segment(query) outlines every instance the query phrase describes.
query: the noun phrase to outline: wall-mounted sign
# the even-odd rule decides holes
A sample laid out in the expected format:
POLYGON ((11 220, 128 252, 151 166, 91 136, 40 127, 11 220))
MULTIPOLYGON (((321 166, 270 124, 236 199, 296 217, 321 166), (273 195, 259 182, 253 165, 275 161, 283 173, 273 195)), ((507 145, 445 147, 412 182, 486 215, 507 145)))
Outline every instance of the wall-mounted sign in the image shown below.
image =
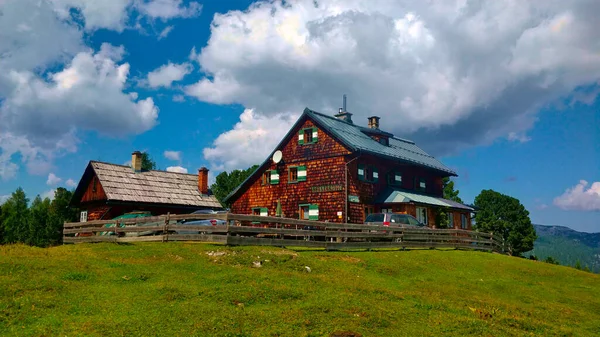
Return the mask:
POLYGON ((311 190, 313 193, 326 192, 337 191, 341 191, 343 190, 343 186, 341 185, 323 185, 321 186, 313 186, 312 185, 311 190))
POLYGON ((337 214, 338 218, 340 218, 341 220, 342 216, 342 211, 338 211, 337 214))
POLYGON ((348 198, 350 202, 352 202, 359 203, 360 201, 360 200, 359 196, 349 195, 348 198))

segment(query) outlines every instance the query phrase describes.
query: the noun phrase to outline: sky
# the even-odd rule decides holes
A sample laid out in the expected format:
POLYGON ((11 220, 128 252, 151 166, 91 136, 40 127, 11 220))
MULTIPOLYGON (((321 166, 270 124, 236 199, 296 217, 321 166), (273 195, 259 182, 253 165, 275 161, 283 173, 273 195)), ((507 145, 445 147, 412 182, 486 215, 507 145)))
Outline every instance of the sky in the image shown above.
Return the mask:
POLYGON ((534 223, 567 226, 579 231, 600 232, 600 20, 600 2, 588 0, 449 1, 435 2, 408 0, 187 1, 179 0, 0 0, 0 203, 21 186, 31 199, 36 195, 51 196, 58 185, 74 189, 90 159, 127 165, 134 150, 148 151, 160 169, 193 173, 201 166, 209 167, 212 178, 224 170, 243 169, 263 161, 306 108, 335 115, 346 93, 354 122, 366 125, 368 116, 380 115, 382 129, 413 141, 459 173, 455 183, 463 200, 470 204, 482 189, 492 189, 519 199, 527 208, 534 223))

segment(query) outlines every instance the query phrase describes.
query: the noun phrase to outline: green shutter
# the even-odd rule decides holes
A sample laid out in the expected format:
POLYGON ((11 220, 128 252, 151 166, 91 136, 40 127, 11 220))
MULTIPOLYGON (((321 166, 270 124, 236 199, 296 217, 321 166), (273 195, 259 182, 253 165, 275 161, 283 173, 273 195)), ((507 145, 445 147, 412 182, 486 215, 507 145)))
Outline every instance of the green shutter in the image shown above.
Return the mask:
POLYGON ((277 170, 272 170, 270 171, 271 179, 271 184, 279 184, 279 174, 277 170))
POLYGON ((260 208, 260 216, 268 216, 268 209, 266 208, 260 208))
POLYGON ((309 220, 318 220, 319 216, 319 210, 318 205, 312 204, 310 205, 309 206, 309 220))
POLYGON ((372 167, 373 173, 373 182, 378 182, 379 176, 378 169, 376 167, 372 167))
POLYGON ((302 130, 300 130, 298 134, 298 144, 303 145, 304 143, 304 131, 302 130))
POLYGON ((363 164, 358 164, 358 176, 359 180, 365 181, 365 165, 363 164))
POLYGON ((306 166, 299 166, 298 165, 297 170, 298 175, 297 173, 298 180, 299 182, 308 180, 307 179, 307 177, 306 166))
POLYGON ((312 130, 312 142, 315 143, 317 142, 318 138, 318 132, 316 127, 313 127, 312 130))

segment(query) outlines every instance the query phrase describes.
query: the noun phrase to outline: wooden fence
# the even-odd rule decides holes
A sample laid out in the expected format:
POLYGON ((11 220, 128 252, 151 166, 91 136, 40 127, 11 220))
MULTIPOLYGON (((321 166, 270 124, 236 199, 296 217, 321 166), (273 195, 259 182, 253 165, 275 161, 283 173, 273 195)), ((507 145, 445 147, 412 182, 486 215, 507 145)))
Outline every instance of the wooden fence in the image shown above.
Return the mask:
POLYGON ((453 229, 407 228, 369 224, 353 224, 324 222, 272 217, 225 213, 223 214, 198 214, 168 215, 128 219, 65 223, 63 231, 63 243, 101 242, 188 241, 223 243, 230 245, 263 245, 285 247, 311 247, 332 250, 390 248, 404 249, 423 248, 448 248, 481 250, 503 253, 507 251, 503 239, 490 233, 453 229), (220 224, 204 226, 186 224, 186 221, 217 219, 220 224))

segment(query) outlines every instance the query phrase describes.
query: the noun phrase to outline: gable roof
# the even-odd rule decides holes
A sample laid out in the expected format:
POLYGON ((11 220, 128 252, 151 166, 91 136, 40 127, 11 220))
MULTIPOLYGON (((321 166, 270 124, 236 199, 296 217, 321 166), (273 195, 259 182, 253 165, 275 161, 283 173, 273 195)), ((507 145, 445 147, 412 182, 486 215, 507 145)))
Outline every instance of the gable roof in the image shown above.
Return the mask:
POLYGON ((131 167, 95 161, 90 161, 73 195, 72 204, 79 204, 91 178, 96 175, 109 201, 118 201, 138 203, 165 204, 173 205, 207 207, 221 208, 222 207, 214 195, 202 195, 198 189, 198 179, 197 175, 164 171, 152 170, 135 173, 131 167))
POLYGON ((448 175, 456 176, 455 172, 427 153, 410 140, 401 139, 381 130, 364 127, 346 122, 335 117, 316 112, 306 108, 304 113, 309 115, 314 121, 332 134, 340 141, 350 149, 356 151, 366 152, 374 155, 407 162, 440 171, 448 175), (365 133, 385 135, 389 137, 389 146, 384 145, 373 139, 365 133))
POLYGON ((226 201, 236 195, 252 180, 256 173, 261 171, 266 164, 270 161, 274 152, 282 146, 285 140, 289 138, 294 130, 308 117, 320 127, 331 134, 352 152, 365 152, 378 156, 402 161, 430 168, 441 172, 448 176, 458 176, 455 172, 427 153, 411 141, 395 137, 391 134, 381 130, 364 127, 346 122, 333 116, 327 115, 305 108, 303 113, 290 129, 263 163, 224 199, 226 201), (384 145, 376 141, 364 133, 374 134, 389 137, 389 146, 384 145))
POLYGON ((473 208, 451 200, 438 197, 435 197, 398 188, 387 188, 375 197, 375 202, 383 204, 392 203, 407 203, 412 202, 437 206, 461 209, 471 211, 475 210, 473 208))

